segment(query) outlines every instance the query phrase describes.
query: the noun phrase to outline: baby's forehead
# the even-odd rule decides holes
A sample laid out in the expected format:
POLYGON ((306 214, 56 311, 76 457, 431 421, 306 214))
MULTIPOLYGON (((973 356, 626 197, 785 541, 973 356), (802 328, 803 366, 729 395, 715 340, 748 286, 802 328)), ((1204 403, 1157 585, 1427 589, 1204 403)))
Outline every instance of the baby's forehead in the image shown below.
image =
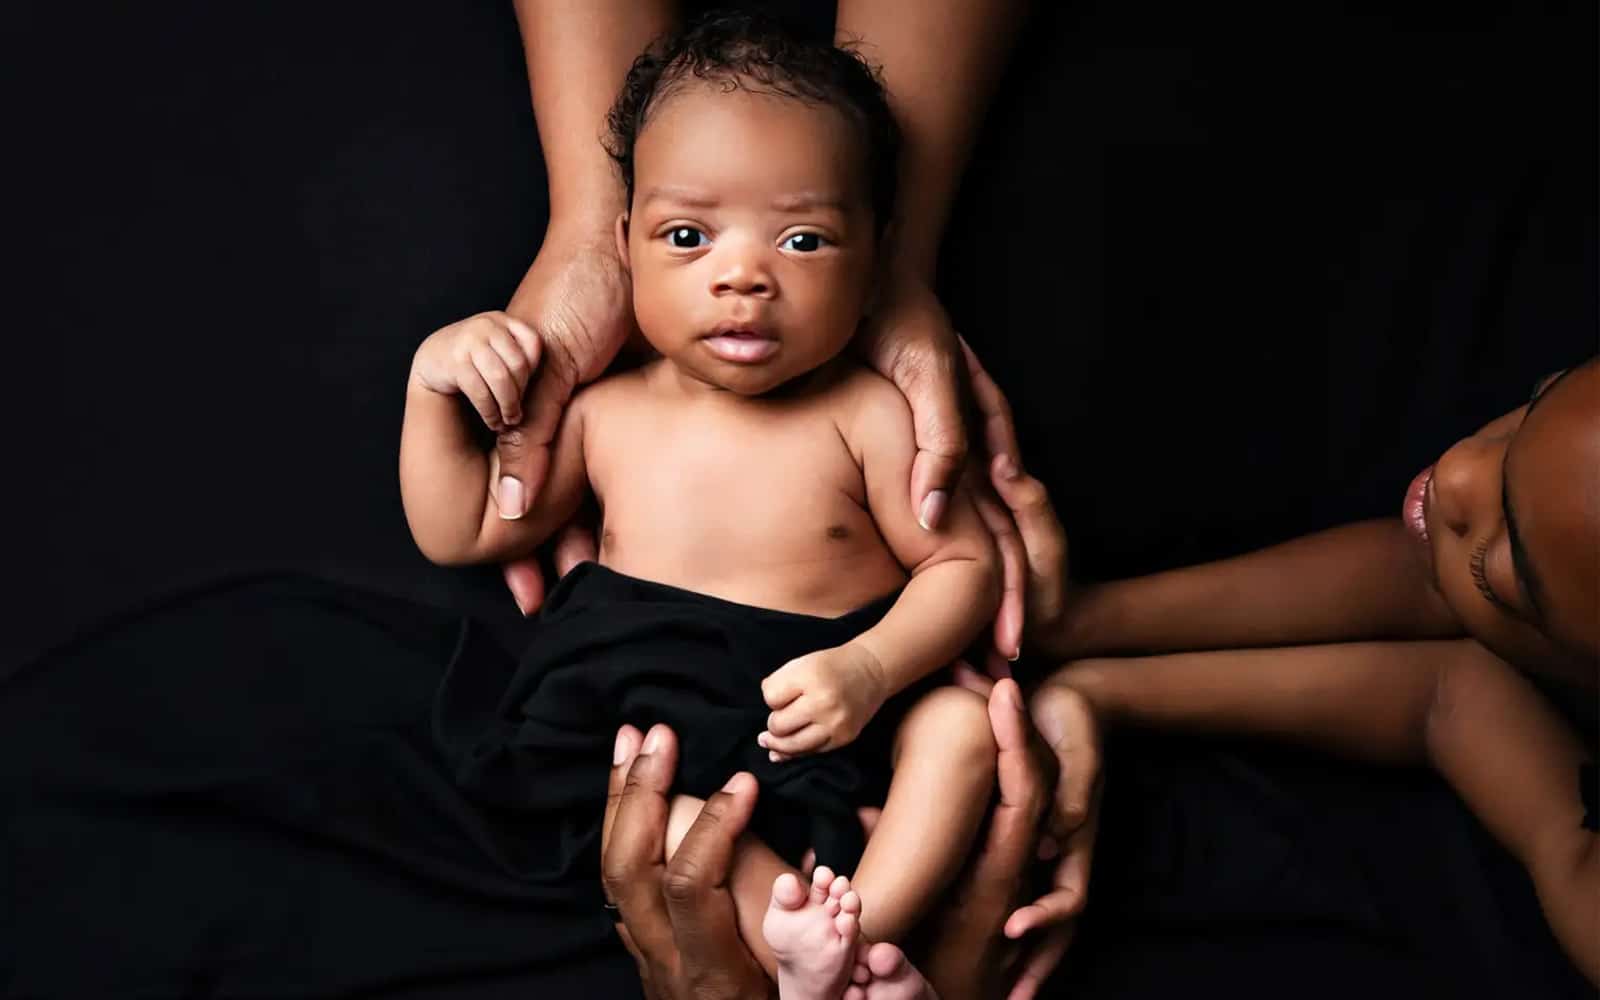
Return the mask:
MULTIPOLYGON (((688 75, 663 82, 651 99, 642 118, 637 138, 641 139, 656 128, 680 129, 693 124, 697 117, 735 103, 748 114, 777 123, 804 116, 826 124, 819 132, 835 150, 818 150, 821 155, 842 149, 864 158, 870 154, 870 143, 857 115, 843 101, 831 101, 823 97, 800 96, 754 79, 730 75, 705 77, 688 75)), ((751 159, 761 159, 762 149, 750 149, 751 159)))

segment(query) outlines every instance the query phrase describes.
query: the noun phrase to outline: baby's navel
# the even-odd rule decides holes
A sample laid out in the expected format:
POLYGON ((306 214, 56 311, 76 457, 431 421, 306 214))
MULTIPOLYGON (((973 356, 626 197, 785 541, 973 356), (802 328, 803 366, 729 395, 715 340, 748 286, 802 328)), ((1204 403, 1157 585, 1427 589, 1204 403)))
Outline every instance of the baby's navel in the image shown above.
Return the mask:
POLYGON ((827 537, 831 540, 841 541, 849 539, 851 532, 844 524, 833 524, 827 530, 827 537))

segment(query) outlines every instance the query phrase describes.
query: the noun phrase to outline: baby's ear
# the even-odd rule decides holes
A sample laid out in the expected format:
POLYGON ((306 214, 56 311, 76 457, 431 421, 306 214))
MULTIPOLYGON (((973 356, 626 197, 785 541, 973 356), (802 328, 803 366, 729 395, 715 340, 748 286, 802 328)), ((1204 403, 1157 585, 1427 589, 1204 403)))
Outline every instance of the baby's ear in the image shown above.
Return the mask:
POLYGON ((632 269, 629 257, 628 235, 629 219, 628 213, 625 211, 620 213, 617 217, 614 229, 614 235, 620 260, 625 268, 632 269))

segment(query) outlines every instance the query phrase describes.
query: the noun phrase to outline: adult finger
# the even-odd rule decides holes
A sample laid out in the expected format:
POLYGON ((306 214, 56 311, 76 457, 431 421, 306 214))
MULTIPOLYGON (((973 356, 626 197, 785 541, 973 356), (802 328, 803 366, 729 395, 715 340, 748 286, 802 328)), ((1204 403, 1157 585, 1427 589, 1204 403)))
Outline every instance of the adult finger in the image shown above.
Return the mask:
POLYGON ((957 685, 973 691, 987 699, 991 693, 997 678, 985 677, 964 660, 955 662, 952 668, 953 678, 957 685))
POLYGON ((989 715, 997 747, 997 769, 998 801, 992 815, 985 848, 978 862, 985 877, 997 885, 1012 886, 1032 857, 1038 821, 1044 810, 1054 777, 1049 771, 1048 753, 1038 746, 1038 738, 1023 706, 1020 689, 1013 679, 997 681, 988 700, 989 715))
POLYGON ((607 799, 603 819, 601 848, 603 857, 609 844, 617 808, 621 801, 629 768, 645 737, 637 728, 631 725, 623 725, 618 731, 614 745, 613 761, 608 777, 607 799))
POLYGON ((657 724, 646 735, 640 750, 629 764, 612 823, 610 838, 602 853, 602 879, 606 896, 616 905, 635 948, 646 961, 663 961, 674 949, 670 921, 661 892, 665 866, 663 858, 668 810, 668 795, 676 765, 677 745, 671 729, 657 724))
POLYGON ((577 366, 560 350, 545 348, 541 355, 541 362, 527 392, 521 423, 500 430, 496 443, 496 453, 500 461, 500 474, 496 495, 501 501, 501 516, 514 519, 522 516, 543 485, 550 458, 550 449, 563 413, 577 383, 577 366))
POLYGON ((1076 932, 1076 924, 1069 924, 1051 930, 1027 956, 1020 973, 1006 1000, 1033 1000, 1058 965, 1071 944, 1076 932))
POLYGON ((1045 684, 1034 694, 1031 713, 1038 733, 1058 762, 1057 784, 1050 822, 1051 833, 1064 839, 1084 826, 1094 813, 1100 783, 1102 756, 1098 723, 1092 708, 1084 697, 1075 690, 1061 685, 1045 684))
POLYGON ((573 517, 561 530, 554 544, 553 559, 558 577, 564 576, 580 563, 587 561, 597 561, 598 555, 594 524, 581 515, 573 517))
POLYGON ((1013 454, 998 454, 991 460, 991 480, 997 494, 1007 507, 1016 526, 1023 546, 1027 571, 1026 586, 1034 595, 1036 607, 1060 607, 1066 573, 1067 545, 1066 534, 1053 508, 1047 491, 1040 481, 1024 473, 1013 454))
POLYGON ((985 491, 975 491, 974 498, 979 513, 995 542, 1001 558, 1003 589, 1001 601, 994 625, 994 646, 1008 662, 1014 662, 1020 656, 1021 642, 1025 624, 1026 586, 1028 568, 1026 551, 1014 521, 1009 513, 985 491))
POLYGON ((533 614, 542 605, 545 595, 543 572, 536 557, 532 555, 502 564, 502 577, 524 617, 533 614))
POLYGON ((974 352, 964 338, 959 338, 968 376, 968 381, 983 427, 985 444, 990 454, 1020 454, 1016 433, 1013 412, 1008 401, 998 386, 984 368, 974 352))
POLYGON ((921 525, 925 530, 936 530, 942 523, 949 501, 960 479, 967 452, 966 432, 961 416, 954 365, 937 358, 915 362, 904 370, 907 374, 897 383, 911 405, 916 452, 912 468, 911 497, 921 525))
POLYGON ((708 799, 667 866, 664 894, 683 968, 731 970, 741 965, 754 972, 756 965, 739 934, 734 903, 727 884, 736 842, 747 826, 757 800, 758 786, 752 775, 741 771, 708 799))

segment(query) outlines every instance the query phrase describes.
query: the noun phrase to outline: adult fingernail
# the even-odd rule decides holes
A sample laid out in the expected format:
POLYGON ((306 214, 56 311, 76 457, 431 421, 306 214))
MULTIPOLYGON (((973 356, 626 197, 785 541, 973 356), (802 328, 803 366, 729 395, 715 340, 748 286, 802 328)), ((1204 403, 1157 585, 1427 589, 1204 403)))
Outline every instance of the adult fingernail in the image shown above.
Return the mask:
POLYGON ((653 753, 659 748, 661 741, 661 733, 659 727, 652 727, 645 739, 642 749, 644 753, 653 753))
POLYGON ((743 778, 743 772, 738 772, 731 776, 721 790, 728 793, 734 792, 737 786, 741 785, 743 778))
POLYGON ((620 765, 630 754, 632 741, 629 734, 625 729, 618 733, 614 747, 613 760, 613 766, 620 765))
POLYGON ((922 504, 918 517, 919 524, 924 530, 931 531, 937 528, 942 518, 948 503, 948 494, 942 490, 934 490, 927 495, 922 504))
POLYGON ((501 519, 514 520, 520 518, 525 512, 525 503, 523 487, 519 480, 509 476, 501 477, 498 488, 497 502, 501 519))
POLYGON ((1001 455, 997 464, 999 473, 1002 478, 1008 480, 1013 480, 1017 478, 1020 472, 1019 468, 1013 459, 1008 455, 1001 455))
POLYGON ((1014 648, 1013 651, 1008 658, 1008 662, 1014 663, 1020 658, 1021 652, 1020 644, 1014 648))

